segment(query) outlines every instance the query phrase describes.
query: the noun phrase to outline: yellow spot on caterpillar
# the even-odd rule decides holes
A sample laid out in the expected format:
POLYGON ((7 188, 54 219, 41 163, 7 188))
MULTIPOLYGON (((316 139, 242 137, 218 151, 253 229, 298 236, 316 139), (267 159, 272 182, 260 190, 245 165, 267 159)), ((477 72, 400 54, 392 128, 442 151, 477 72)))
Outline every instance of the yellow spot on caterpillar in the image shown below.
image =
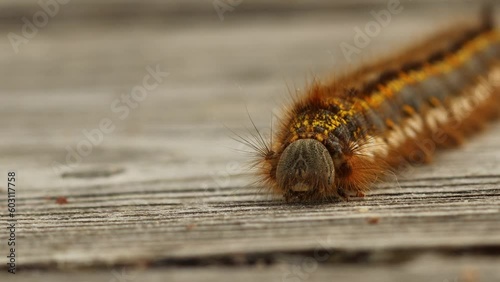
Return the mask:
POLYGON ((441 105, 441 103, 437 98, 433 97, 431 97, 430 100, 430 102, 432 105, 437 107, 441 105))
POLYGON ((388 128, 391 129, 395 128, 396 126, 394 122, 395 121, 393 121, 390 119, 386 119, 386 121, 385 121, 388 128))
POLYGON ((410 116, 415 114, 415 109, 412 107, 408 105, 404 105, 403 108, 403 112, 410 116))

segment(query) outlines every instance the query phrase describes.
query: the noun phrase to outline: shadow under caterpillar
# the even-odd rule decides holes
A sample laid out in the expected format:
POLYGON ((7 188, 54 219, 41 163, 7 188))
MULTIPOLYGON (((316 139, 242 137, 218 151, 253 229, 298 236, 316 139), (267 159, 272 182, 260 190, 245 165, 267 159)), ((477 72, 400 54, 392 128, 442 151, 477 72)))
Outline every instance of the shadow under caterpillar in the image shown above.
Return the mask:
POLYGON ((244 142, 255 150, 258 173, 264 185, 290 202, 313 202, 346 199, 351 195, 363 196, 373 183, 389 173, 409 164, 429 162, 436 148, 460 144, 465 136, 476 131, 487 121, 496 117, 500 108, 500 32, 495 29, 491 15, 484 15, 480 24, 453 28, 439 33, 418 45, 397 55, 366 66, 333 80, 322 82, 314 81, 305 94, 293 102, 280 122, 278 130, 270 144, 259 135, 254 143, 244 142), (433 149, 418 143, 425 139, 434 140, 433 149))

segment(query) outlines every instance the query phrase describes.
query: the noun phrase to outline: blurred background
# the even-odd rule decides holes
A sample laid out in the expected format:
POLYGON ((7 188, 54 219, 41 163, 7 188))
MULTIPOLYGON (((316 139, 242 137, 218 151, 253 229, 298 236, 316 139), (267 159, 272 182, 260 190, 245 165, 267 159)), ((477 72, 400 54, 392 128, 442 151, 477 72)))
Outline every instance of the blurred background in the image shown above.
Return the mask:
MULTIPOLYGON (((3 35, 0 44, 0 127, 5 133, 0 136, 3 162, 27 169, 33 167, 31 173, 52 183, 54 162, 63 163, 70 150, 86 137, 81 131, 96 129, 103 118, 110 117, 114 128, 78 165, 97 163, 122 163, 144 161, 203 161, 193 147, 209 144, 218 157, 226 153, 215 148, 230 146, 224 126, 237 129, 248 125, 247 108, 259 127, 269 127, 272 113, 276 113, 290 93, 300 88, 314 76, 327 77, 336 71, 350 68, 408 45, 441 27, 478 17, 479 1, 367 1, 339 1, 190 0, 174 1, 140 0, 107 1, 97 0, 5 0, 0 2, 0 28, 3 35), (344 43, 353 44, 358 29, 364 30, 367 24, 375 20, 374 13, 390 9, 391 4, 396 7, 389 20, 357 53, 346 58, 340 46, 344 43), (146 92, 138 103, 124 101, 137 86, 141 86, 151 67, 169 75, 146 92)), ((42 182, 32 180, 35 186, 42 182)))

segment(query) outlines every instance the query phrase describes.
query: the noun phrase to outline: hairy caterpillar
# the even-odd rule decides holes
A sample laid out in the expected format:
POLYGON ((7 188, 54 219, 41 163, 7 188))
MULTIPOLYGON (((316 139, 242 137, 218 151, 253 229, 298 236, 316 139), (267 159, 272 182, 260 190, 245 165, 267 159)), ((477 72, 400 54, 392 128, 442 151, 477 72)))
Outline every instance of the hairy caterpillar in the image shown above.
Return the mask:
POLYGON ((262 182, 290 202, 310 202, 346 199, 351 195, 363 196, 373 183, 389 172, 408 164, 428 162, 434 152, 434 148, 460 144, 464 136, 477 130, 484 122, 497 116, 500 105, 500 32, 495 29, 491 15, 485 15, 480 24, 458 27, 441 32, 417 46, 390 58, 371 64, 333 80, 324 82, 314 81, 303 97, 296 99, 280 122, 278 131, 269 145, 261 136, 255 144, 250 144, 257 151, 256 163, 262 182), (432 146, 421 143, 431 139, 432 146))

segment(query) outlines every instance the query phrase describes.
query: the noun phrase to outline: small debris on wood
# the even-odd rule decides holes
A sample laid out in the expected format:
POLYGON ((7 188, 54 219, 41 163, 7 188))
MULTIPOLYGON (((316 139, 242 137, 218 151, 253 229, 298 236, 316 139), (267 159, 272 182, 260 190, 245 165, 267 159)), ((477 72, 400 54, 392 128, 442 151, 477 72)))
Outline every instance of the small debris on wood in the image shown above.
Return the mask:
POLYGON ((66 197, 62 196, 56 198, 56 203, 60 205, 68 204, 68 201, 66 197))
POLYGON ((378 217, 370 217, 372 218, 368 218, 367 221, 370 224, 378 224, 380 222, 380 218, 378 217))

